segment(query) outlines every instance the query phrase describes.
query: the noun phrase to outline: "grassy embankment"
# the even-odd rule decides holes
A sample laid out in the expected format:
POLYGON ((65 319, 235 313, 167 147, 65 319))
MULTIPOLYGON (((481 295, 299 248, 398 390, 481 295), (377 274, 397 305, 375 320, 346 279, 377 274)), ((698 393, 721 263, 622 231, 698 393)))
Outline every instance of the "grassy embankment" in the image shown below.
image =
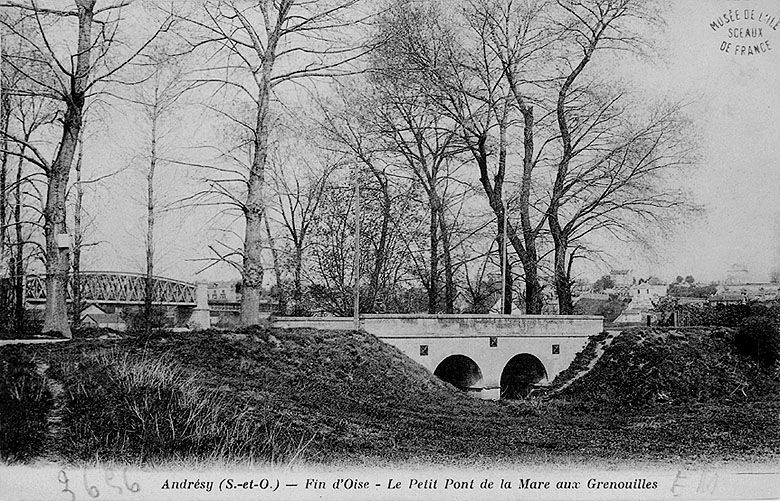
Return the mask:
MULTIPOLYGON (((0 459, 11 462, 50 459, 62 462, 120 461, 135 464, 167 464, 178 461, 250 461, 379 462, 412 461, 459 465, 489 461, 526 462, 678 461, 777 460, 780 449, 780 369, 763 369, 733 348, 733 330, 720 328, 676 330, 638 329, 623 332, 607 349, 592 371, 562 391, 526 401, 485 402, 469 397, 437 379, 394 348, 365 333, 254 329, 235 334, 212 332, 170 336, 146 341, 132 337, 116 340, 78 339, 66 344, 0 346, 0 459)), ((587 365, 588 349, 577 363, 587 365)))

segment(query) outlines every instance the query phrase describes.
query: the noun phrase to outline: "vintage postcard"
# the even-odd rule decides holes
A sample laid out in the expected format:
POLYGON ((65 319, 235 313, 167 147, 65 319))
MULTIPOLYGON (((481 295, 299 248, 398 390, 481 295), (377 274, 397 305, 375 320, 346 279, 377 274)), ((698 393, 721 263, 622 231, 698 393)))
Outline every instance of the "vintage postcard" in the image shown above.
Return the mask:
POLYGON ((0 5, 0 500, 617 499, 780 499, 780 1, 757 0, 1 0, 0 5))

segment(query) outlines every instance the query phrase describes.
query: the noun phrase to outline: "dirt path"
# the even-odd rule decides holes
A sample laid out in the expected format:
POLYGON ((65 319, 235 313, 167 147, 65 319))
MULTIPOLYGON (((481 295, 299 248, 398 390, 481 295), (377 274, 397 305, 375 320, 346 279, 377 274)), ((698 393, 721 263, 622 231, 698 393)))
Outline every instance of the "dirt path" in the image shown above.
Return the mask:
POLYGON ((55 343, 69 341, 68 339, 56 338, 49 338, 47 339, 20 339, 4 340, 0 340, 0 346, 19 344, 36 344, 55 343))
POLYGON ((588 366, 579 372, 573 377, 553 392, 554 393, 561 392, 583 376, 590 372, 603 355, 607 347, 611 345, 615 338, 620 334, 621 330, 608 330, 607 332, 609 335, 597 345, 594 356, 589 363, 588 366))

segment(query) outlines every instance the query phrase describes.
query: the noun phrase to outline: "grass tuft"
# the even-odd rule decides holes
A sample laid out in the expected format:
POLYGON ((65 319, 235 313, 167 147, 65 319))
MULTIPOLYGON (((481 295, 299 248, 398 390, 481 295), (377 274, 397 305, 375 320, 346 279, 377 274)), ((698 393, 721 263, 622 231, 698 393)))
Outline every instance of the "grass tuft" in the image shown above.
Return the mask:
POLYGON ((146 464, 166 461, 172 458, 212 461, 251 458, 274 462, 287 461, 300 456, 306 444, 302 439, 285 435, 284 430, 261 412, 252 411, 228 394, 204 388, 196 379, 168 356, 153 358, 110 351, 86 357, 80 361, 64 364, 61 370, 66 389, 64 396, 63 426, 69 431, 58 448, 66 459, 78 461, 125 461, 146 464))
POLYGON ((0 459, 10 463, 28 460, 42 453, 45 445, 47 433, 47 417, 53 405, 53 400, 44 376, 39 373, 37 365, 32 358, 20 353, 13 353, 0 359, 0 459))

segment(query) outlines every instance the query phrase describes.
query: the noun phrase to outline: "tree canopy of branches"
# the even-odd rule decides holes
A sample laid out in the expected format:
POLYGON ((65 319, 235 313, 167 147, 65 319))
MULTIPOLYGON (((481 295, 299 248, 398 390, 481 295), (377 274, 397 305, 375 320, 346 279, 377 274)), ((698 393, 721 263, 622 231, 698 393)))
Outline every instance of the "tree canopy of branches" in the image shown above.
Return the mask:
POLYGON ((200 30, 200 39, 191 41, 193 49, 202 48, 208 52, 207 60, 217 62, 206 67, 198 81, 204 84, 213 84, 223 91, 222 95, 238 95, 243 99, 248 98, 254 106, 253 120, 242 123, 251 136, 252 160, 246 180, 246 194, 241 206, 245 222, 242 275, 241 324, 250 325, 259 323, 264 270, 263 259, 263 215, 265 211, 265 180, 268 161, 273 98, 284 83, 299 83, 314 78, 331 77, 351 72, 351 66, 366 50, 361 44, 344 36, 348 27, 354 29, 360 18, 357 8, 361 0, 328 0, 324 1, 292 0, 262 0, 253 4, 232 0, 209 0, 204 3, 204 12, 189 16, 184 19, 200 30))
POLYGON ((385 29, 397 55, 390 64, 401 66, 404 81, 415 84, 419 93, 428 94, 459 135, 462 147, 471 153, 489 206, 495 214, 499 239, 504 232, 523 267, 526 312, 540 313, 543 299, 539 271, 546 252, 538 249, 548 234, 552 241, 553 282, 561 314, 572 313, 572 271, 574 260, 593 250, 598 238, 636 239, 650 227, 667 227, 679 217, 695 209, 675 183, 675 176, 695 161, 695 144, 691 144, 688 124, 678 103, 645 104, 599 73, 595 60, 600 53, 610 57, 622 51, 640 52, 645 46, 645 34, 657 25, 653 3, 630 0, 545 1, 471 0, 459 12, 445 11, 443 1, 412 2, 400 0, 391 4, 385 29))
POLYGON ((0 18, 3 28, 13 38, 21 41, 22 50, 17 54, 8 54, 4 61, 24 77, 11 92, 18 95, 39 96, 58 102, 61 109, 60 132, 52 161, 35 145, 15 136, 8 138, 14 143, 24 146, 24 153, 13 150, 7 152, 19 156, 43 170, 47 180, 44 214, 44 231, 46 242, 46 303, 43 332, 59 333, 70 338, 70 328, 67 317, 66 294, 70 246, 67 242, 66 211, 66 191, 81 129, 84 111, 89 99, 101 91, 105 84, 118 80, 122 71, 158 33, 167 29, 169 24, 166 19, 148 39, 127 51, 127 40, 121 40, 119 26, 122 9, 128 5, 128 1, 108 2, 93 0, 75 0, 70 8, 52 8, 40 6, 35 0, 25 1, 0 3, 0 9, 13 11, 23 19, 20 23, 15 16, 0 18))

